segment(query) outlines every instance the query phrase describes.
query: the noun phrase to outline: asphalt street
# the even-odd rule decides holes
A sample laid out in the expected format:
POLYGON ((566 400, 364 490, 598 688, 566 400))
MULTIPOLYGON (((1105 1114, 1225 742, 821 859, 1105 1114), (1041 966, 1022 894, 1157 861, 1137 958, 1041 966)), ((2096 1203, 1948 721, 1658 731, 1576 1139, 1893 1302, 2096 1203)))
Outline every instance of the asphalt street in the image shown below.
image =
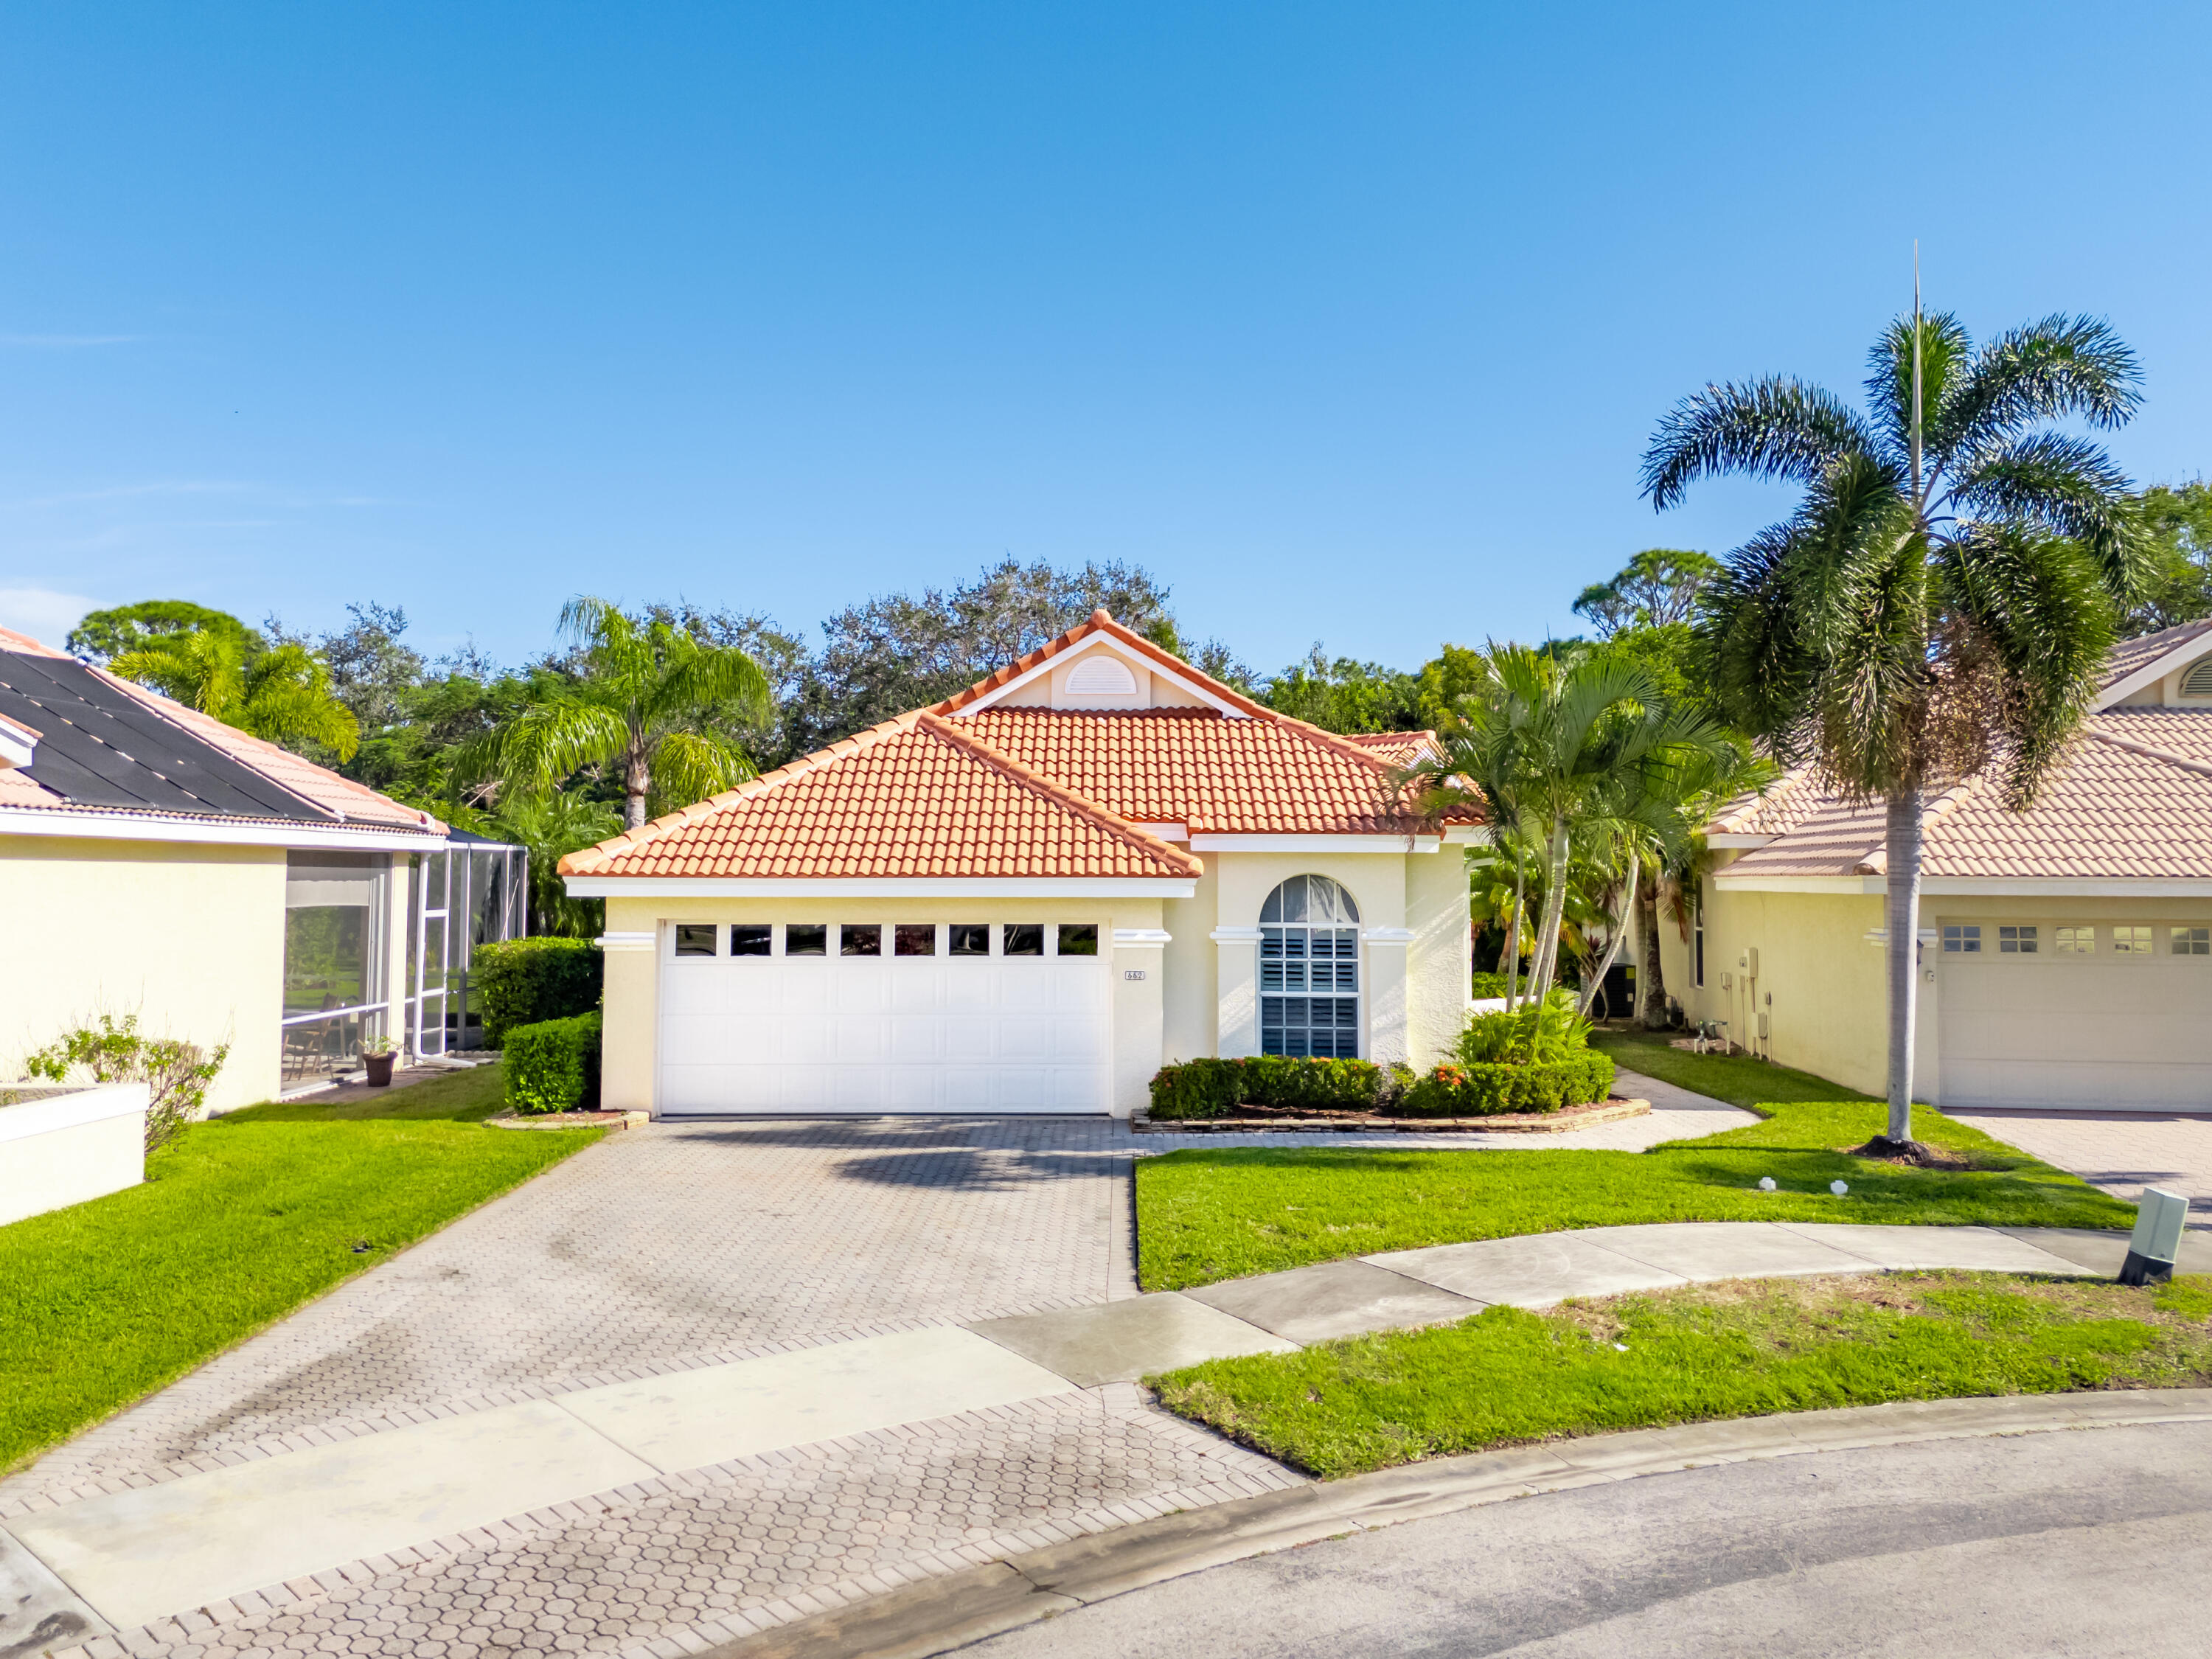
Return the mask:
POLYGON ((2212 1423, 2069 1431, 1839 1452, 1703 1468, 1480 1508, 1236 1563, 1091 1605, 963 1650, 979 1659, 1129 1659, 1196 1655, 1275 1659, 1374 1655, 1526 1656, 1528 1659, 1658 1659, 1662 1656, 1761 1656, 1761 1659, 1983 1659, 2104 1654, 2201 1656, 2212 1644, 2203 1587, 2212 1582, 2212 1423))

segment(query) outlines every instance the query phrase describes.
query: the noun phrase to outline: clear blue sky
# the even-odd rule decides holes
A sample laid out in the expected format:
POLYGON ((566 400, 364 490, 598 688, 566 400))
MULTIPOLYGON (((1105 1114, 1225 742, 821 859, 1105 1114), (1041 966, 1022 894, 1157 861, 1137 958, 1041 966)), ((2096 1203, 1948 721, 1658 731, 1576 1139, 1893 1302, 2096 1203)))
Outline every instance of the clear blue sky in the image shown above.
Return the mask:
POLYGON ((1135 559, 1171 584, 1184 625, 1273 668, 1309 646, 1413 665, 1438 643, 1570 629, 1571 596, 1642 545, 1733 546, 1783 504, 1755 487, 1709 488, 1663 519, 1637 499, 1636 459, 1661 411, 1706 380, 1782 368, 1856 388, 1867 343, 1909 295, 1911 240, 1921 238, 1930 304, 1957 308, 1978 335, 2055 309, 2108 315, 2148 362, 2149 404, 2114 448, 2138 477, 2176 482, 2212 467, 2212 145, 2205 117, 2212 14, 2200 5, 1502 6, 1482 4, 526 5, 13 3, 0 20, 0 617, 57 637, 82 605, 172 596, 322 628, 356 599, 404 605, 433 653, 468 637, 505 660, 534 653, 571 592, 763 609, 799 628, 871 592, 960 580, 997 556, 1135 559))

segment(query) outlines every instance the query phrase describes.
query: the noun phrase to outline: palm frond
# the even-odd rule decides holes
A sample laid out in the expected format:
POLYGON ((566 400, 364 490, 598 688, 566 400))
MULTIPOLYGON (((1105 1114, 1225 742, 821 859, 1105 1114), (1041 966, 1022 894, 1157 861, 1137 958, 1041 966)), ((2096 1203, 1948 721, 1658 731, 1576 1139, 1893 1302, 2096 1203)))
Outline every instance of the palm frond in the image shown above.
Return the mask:
POLYGON ((672 732, 661 738, 651 767, 650 811, 655 814, 684 806, 737 786, 757 775, 752 763, 740 746, 718 736, 694 732, 672 732))
POLYGON ((1714 384, 1677 404, 1662 421, 1642 463, 1642 491, 1659 510, 1678 505, 1690 483, 1698 478, 1729 473, 1809 484, 1845 456, 1877 454, 1877 440, 1862 419, 1832 394, 1819 387, 1787 377, 1771 377, 1745 385, 1714 384))
POLYGON ((2124 604, 2131 602, 2149 574, 2150 547, 2130 495, 2130 481, 2098 445, 2066 434, 2040 431, 1982 458, 1955 484, 1952 499, 1963 512, 1979 514, 2016 527, 2032 527, 2076 541, 2096 560, 2114 594, 2124 604))
POLYGON ((1942 453, 1961 458, 2001 447, 2026 426, 2039 421, 2077 417, 2106 430, 2124 424, 2140 407, 2142 369, 2136 356, 2103 320, 2055 314, 2002 334, 1982 348, 1939 410, 1931 404, 1930 444, 1942 453))
MULTIPOLYGON (((1913 408, 1914 337, 1913 319, 1909 314, 1895 319, 1869 352, 1869 374, 1863 387, 1875 424, 1887 440, 1890 459, 1902 462, 1909 453, 1913 408)), ((1923 431, 1965 374, 1972 351, 1970 337, 1954 315, 1946 313, 1923 315, 1919 329, 1923 431)))

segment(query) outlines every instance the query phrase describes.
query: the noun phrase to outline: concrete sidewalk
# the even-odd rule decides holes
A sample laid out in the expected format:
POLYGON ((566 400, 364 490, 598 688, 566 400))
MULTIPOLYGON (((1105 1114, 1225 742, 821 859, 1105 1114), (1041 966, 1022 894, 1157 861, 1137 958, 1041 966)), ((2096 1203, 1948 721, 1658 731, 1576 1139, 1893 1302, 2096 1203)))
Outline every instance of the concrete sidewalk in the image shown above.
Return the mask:
MULTIPOLYGON (((2103 1277, 2117 1271, 2125 1237, 2060 1231, 1723 1223, 1626 1227, 1455 1244, 1337 1262, 1199 1289, 893 1333, 570 1390, 150 1480, 116 1492, 15 1509, 0 1535, 0 1583, 19 1591, 0 1599, 0 1655, 44 1626, 36 1651, 89 1642, 88 1659, 169 1650, 268 1651, 222 1641, 223 1631, 287 1604, 362 1583, 440 1554, 644 1503, 678 1485, 724 1480, 793 1459, 805 1449, 969 1420, 1017 1420, 1089 1408, 1136 1377, 1216 1357, 1280 1351, 1334 1336, 1454 1320, 1494 1304, 1539 1308, 1567 1298, 1729 1279, 1934 1267, 2103 1277)), ((1182 1437, 1223 1474, 1243 1469, 1253 1491, 1301 1484, 1296 1476, 1190 1430, 1182 1437)), ((802 1598, 773 1617, 709 1622, 635 1651, 675 1655, 819 1608, 802 1598)), ((2191 1239, 2185 1270, 2212 1271, 2212 1241, 2191 1239)), ((1184 1506, 1171 1490, 1122 1520, 1184 1506)))

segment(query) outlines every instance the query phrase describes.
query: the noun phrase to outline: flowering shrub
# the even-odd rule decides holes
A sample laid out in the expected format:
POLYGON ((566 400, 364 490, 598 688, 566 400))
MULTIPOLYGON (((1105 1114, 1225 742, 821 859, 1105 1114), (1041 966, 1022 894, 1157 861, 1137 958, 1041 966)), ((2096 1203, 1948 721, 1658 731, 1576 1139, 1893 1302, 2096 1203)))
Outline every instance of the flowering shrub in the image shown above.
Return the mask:
POLYGON ((1563 1060, 1530 1064, 1500 1062, 1438 1065, 1408 1087, 1393 1109, 1398 1115, 1419 1117, 1479 1116, 1553 1112, 1567 1106, 1605 1099, 1611 1089, 1615 1068, 1607 1055, 1586 1050, 1563 1060))
POLYGON ((119 1020, 103 1013, 96 1024, 69 1031, 46 1048, 29 1055, 23 1063, 28 1074, 57 1082, 69 1081, 71 1072, 82 1068, 96 1084, 140 1082, 149 1085, 149 1102, 145 1121, 145 1151, 150 1154, 200 1115, 209 1086, 228 1057, 228 1045, 219 1045, 211 1054, 191 1043, 173 1038, 149 1038, 139 1033, 137 1014, 119 1020))

